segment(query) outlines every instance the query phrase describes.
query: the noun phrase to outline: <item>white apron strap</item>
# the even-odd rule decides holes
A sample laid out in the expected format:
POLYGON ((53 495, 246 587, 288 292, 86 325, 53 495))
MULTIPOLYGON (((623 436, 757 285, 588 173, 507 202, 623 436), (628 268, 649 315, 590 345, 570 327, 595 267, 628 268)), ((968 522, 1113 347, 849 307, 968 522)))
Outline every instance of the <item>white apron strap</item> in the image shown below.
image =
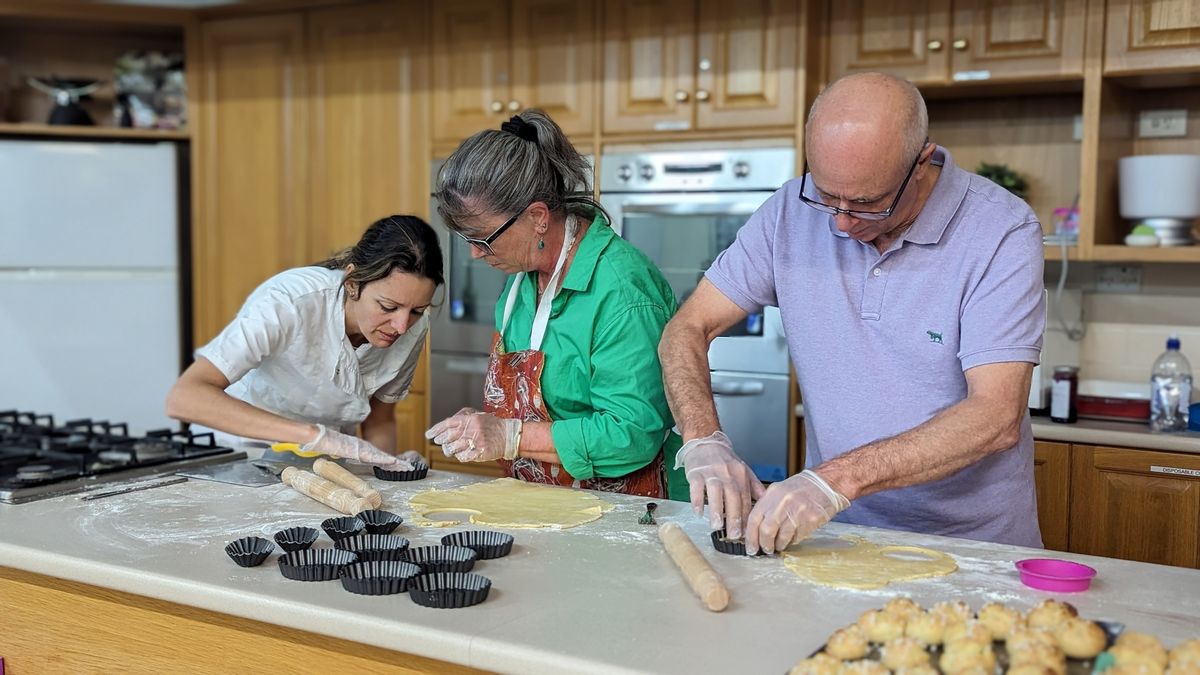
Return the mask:
MULTIPOLYGON (((558 292, 558 282, 570 248, 574 241, 577 228, 577 219, 572 213, 567 217, 565 225, 566 231, 563 244, 552 275, 539 303, 536 310, 531 330, 530 349, 536 351, 540 350, 548 324, 554 299, 558 292)), ((525 277, 526 272, 518 272, 506 298, 500 333, 502 337, 508 324, 519 293, 519 288, 525 277)))

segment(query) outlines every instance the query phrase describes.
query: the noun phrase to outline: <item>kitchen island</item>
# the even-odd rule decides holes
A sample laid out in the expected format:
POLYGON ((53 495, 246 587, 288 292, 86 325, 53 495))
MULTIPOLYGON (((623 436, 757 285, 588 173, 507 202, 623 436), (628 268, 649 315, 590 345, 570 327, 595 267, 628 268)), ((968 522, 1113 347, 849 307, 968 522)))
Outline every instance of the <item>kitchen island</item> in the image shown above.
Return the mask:
MULTIPOLYGON (((347 593, 338 582, 306 583, 284 579, 277 570, 277 550, 260 568, 238 568, 223 552, 224 543, 249 534, 268 537, 287 526, 317 526, 334 512, 280 485, 254 488, 195 481, 86 502, 73 495, 19 505, 0 505, 0 651, 10 675, 53 672, 244 672, 281 670, 312 672, 468 672, 472 669, 528 673, 601 672, 781 672, 819 647, 832 631, 901 593, 925 605, 948 599, 964 599, 976 609, 993 600, 1026 610, 1048 594, 1021 586, 1012 565, 1015 560, 1042 555, 1038 550, 832 524, 822 534, 857 534, 876 542, 926 546, 954 555, 960 570, 946 578, 905 582, 875 591, 834 590, 800 581, 776 557, 753 559, 720 555, 709 546, 706 521, 694 517, 686 503, 660 502, 658 522, 678 521, 723 577, 733 598, 725 613, 705 612, 664 552, 653 527, 638 524, 646 499, 602 494, 617 507, 597 521, 564 531, 512 529, 517 542, 510 557, 477 563, 475 570, 494 581, 486 603, 457 611, 417 607, 406 595, 371 597, 347 593)), ((1100 572, 1089 592, 1065 597, 1088 618, 1115 620, 1161 637, 1169 645, 1200 635, 1200 571, 1076 555, 1053 554, 1092 565, 1100 572)), ((384 507, 406 517, 399 533, 417 545, 436 544, 443 534, 461 529, 412 527, 406 499, 420 490, 457 487, 478 478, 437 471, 412 484, 371 481, 384 493, 384 507)), ((324 534, 316 546, 331 545, 324 534)))

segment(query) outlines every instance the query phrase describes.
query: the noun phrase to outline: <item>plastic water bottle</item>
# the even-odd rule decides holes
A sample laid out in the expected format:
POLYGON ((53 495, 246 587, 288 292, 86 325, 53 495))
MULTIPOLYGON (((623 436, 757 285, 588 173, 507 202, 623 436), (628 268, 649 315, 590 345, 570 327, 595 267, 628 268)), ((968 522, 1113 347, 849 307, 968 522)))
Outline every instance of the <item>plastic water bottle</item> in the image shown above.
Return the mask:
POLYGON ((1175 335, 1171 335, 1167 341, 1167 350, 1161 354, 1154 363, 1151 380, 1151 409, 1150 426, 1153 431, 1182 431, 1187 429, 1188 419, 1188 410, 1191 394, 1192 376, 1188 360, 1180 351, 1180 339, 1175 335))

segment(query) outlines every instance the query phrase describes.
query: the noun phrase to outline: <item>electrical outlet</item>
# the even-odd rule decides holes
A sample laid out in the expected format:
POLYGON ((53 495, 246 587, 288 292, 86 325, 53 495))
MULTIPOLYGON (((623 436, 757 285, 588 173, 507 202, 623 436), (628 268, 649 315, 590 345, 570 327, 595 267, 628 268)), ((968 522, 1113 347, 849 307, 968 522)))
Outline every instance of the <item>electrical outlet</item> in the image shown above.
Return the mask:
POLYGON ((1169 110, 1145 110, 1140 112, 1138 127, 1138 138, 1185 137, 1187 133, 1187 117, 1188 111, 1184 109, 1171 109, 1169 110))
POLYGON ((1096 286, 1096 293, 1113 293, 1130 294, 1140 292, 1142 266, 1136 265, 1099 265, 1097 269, 1096 286))

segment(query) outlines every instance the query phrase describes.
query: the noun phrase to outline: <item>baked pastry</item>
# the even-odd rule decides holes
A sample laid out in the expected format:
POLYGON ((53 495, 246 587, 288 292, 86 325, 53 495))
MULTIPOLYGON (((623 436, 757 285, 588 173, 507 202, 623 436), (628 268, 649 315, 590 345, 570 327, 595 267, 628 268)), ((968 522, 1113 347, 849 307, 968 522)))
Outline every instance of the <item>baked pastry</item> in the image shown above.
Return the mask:
POLYGON ((977 620, 984 624, 991 632, 993 641, 1002 641, 1016 629, 1025 625, 1024 616, 1017 610, 1000 603, 991 602, 985 605, 978 611, 977 620))
POLYGON ((1027 643, 1023 648, 1009 652, 1009 660, 1010 666, 1030 665, 1049 670, 1057 675, 1065 675, 1067 666, 1065 655, 1059 647, 1053 645, 1037 642, 1027 643))
POLYGON ((801 661, 794 666, 789 671, 789 675, 838 675, 842 666, 841 661, 823 652, 801 661))
POLYGON ((1186 666, 1200 669, 1200 638, 1184 641, 1169 651, 1169 664, 1171 668, 1177 668, 1186 666))
POLYGON ((1047 599, 1038 604, 1028 613, 1027 618, 1028 625, 1032 628, 1041 628, 1056 629, 1069 619, 1078 616, 1077 610, 1070 604, 1051 599, 1047 599))
POLYGON ((840 670, 840 675, 889 675, 890 670, 875 660, 859 660, 845 663, 840 670))
POLYGON ((926 645, 939 645, 943 643, 945 631, 948 625, 947 619, 941 614, 936 614, 929 612, 923 612, 908 619, 905 628, 905 635, 916 639, 926 645))
POLYGON ((1068 620, 1055 634, 1058 644, 1067 657, 1081 659, 1092 659, 1104 650, 1107 644, 1107 637, 1103 629, 1094 622, 1078 618, 1068 620))
POLYGON ((867 635, 858 625, 852 625, 837 631, 828 639, 824 651, 831 657, 841 660, 854 660, 862 658, 867 654, 869 647, 867 635))
POLYGON ((969 621, 951 623, 947 628, 944 635, 944 642, 951 643, 963 639, 970 639, 989 644, 993 641, 991 630, 981 622, 974 620, 967 620, 969 621))
POLYGON ((895 670, 902 668, 929 664, 930 656, 921 642, 911 637, 900 637, 888 641, 881 649, 881 662, 890 669, 895 670))
POLYGON ((943 601, 935 604, 930 610, 931 613, 943 615, 949 623, 960 622, 964 622, 972 617, 973 613, 969 606, 964 601, 943 601))
POLYGON ((856 623, 865 633, 870 642, 882 644, 890 640, 904 635, 905 625, 905 618, 881 610, 874 610, 864 613, 856 623))
POLYGON ((883 608, 883 610, 909 619, 923 611, 920 605, 910 598, 905 596, 899 596, 889 601, 883 608))
POLYGON ((981 668, 990 673, 995 669, 995 656, 991 643, 983 643, 972 640, 961 640, 946 645, 939 664, 942 671, 950 675, 960 675, 974 669, 981 668))

